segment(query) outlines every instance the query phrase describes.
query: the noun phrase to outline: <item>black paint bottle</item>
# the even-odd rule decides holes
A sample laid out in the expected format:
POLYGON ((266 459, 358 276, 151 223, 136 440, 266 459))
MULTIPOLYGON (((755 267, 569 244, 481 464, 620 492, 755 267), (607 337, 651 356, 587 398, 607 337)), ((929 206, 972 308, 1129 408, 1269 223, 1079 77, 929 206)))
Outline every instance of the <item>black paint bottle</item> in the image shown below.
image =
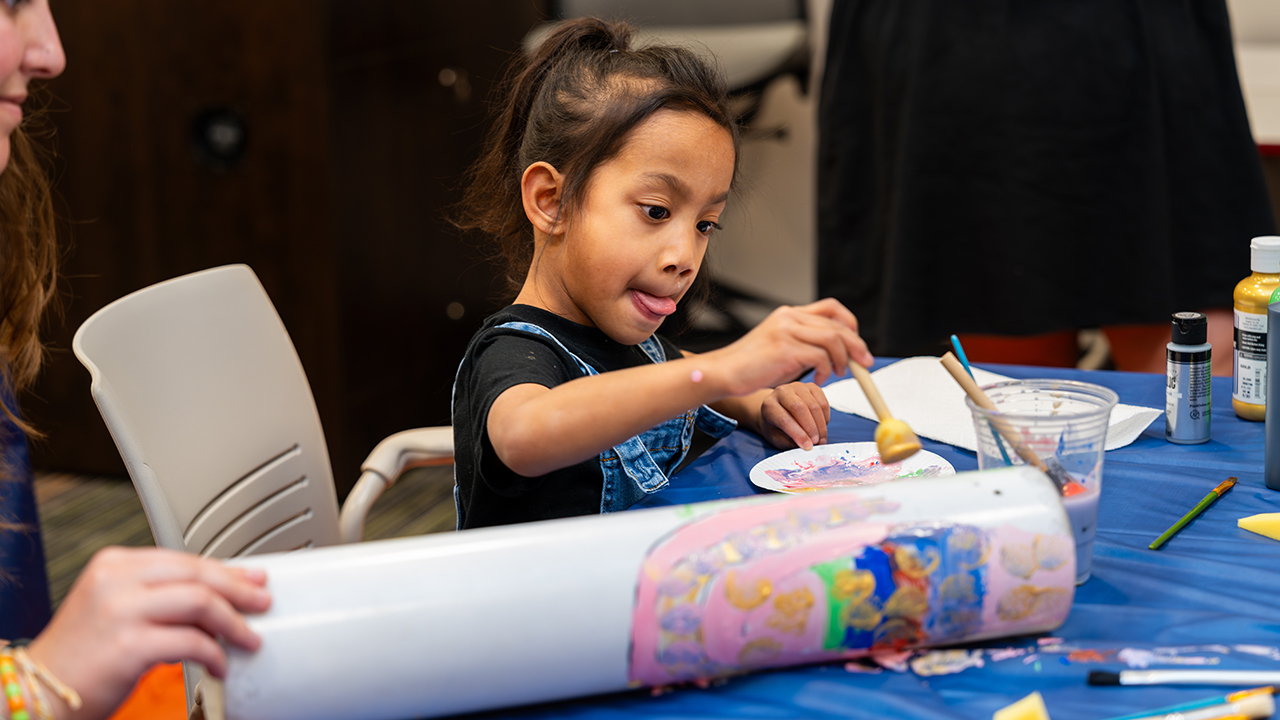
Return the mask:
POLYGON ((1172 315, 1171 340, 1167 345, 1166 440, 1180 444, 1197 444, 1207 442, 1210 436, 1211 372, 1211 347, 1207 340, 1207 316, 1197 312, 1179 312, 1172 315))

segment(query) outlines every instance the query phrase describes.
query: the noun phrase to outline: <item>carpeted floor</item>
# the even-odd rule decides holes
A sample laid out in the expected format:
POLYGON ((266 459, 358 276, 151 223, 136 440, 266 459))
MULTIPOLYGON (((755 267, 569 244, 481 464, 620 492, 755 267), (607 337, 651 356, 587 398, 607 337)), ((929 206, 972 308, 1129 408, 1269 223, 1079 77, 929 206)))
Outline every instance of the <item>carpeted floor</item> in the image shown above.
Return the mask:
MULTIPOLYGON (((83 567, 97 550, 108 545, 142 546, 153 545, 153 539, 139 500, 131 482, 127 478, 91 477, 63 474, 41 474, 36 477, 36 493, 53 603, 56 608, 83 567)), ((455 524, 452 491, 452 466, 422 468, 411 471, 385 492, 372 509, 366 523, 365 536, 368 540, 410 536, 453 530, 455 524)))

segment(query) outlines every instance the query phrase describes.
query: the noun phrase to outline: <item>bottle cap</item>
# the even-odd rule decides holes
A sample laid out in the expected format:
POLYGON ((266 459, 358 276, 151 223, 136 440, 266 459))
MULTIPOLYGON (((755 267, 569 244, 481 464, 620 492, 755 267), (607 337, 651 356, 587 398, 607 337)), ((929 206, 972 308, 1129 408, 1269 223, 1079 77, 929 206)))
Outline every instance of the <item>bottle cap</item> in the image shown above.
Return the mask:
POLYGON ((1261 236, 1253 238, 1251 245, 1251 270, 1255 272, 1273 274, 1280 273, 1280 236, 1261 236))
POLYGON ((1195 312, 1179 312, 1172 315, 1171 341, 1176 344, 1189 345, 1200 345, 1207 343, 1207 317, 1203 313, 1195 312))

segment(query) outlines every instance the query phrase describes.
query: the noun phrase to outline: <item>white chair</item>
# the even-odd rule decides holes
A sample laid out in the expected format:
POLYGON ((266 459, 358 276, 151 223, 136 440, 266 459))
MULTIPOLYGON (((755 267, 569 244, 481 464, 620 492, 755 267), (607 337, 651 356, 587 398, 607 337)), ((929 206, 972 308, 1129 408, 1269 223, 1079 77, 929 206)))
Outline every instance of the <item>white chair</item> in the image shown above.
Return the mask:
POLYGON ((91 391, 137 490, 158 546, 222 558, 358 541, 370 505, 409 466, 452 462, 452 431, 448 426, 400 432, 379 444, 362 466, 362 475, 339 514, 328 452, 311 391, 293 345, 271 301, 249 266, 233 265, 190 274, 137 291, 97 311, 76 331, 72 350, 92 375, 91 391))
MULTIPOLYGON (((75 354, 92 375, 91 392, 131 476, 158 546, 220 558, 299 549, 361 540, 365 517, 378 496, 411 466, 452 463, 453 443, 450 426, 404 431, 382 441, 362 464, 362 474, 339 514, 329 456, 311 390, 289 335, 256 275, 246 265, 231 265, 186 275, 139 290, 100 309, 82 324, 71 343, 75 354)), ((189 710, 197 701, 201 671, 184 662, 184 679, 189 710)))

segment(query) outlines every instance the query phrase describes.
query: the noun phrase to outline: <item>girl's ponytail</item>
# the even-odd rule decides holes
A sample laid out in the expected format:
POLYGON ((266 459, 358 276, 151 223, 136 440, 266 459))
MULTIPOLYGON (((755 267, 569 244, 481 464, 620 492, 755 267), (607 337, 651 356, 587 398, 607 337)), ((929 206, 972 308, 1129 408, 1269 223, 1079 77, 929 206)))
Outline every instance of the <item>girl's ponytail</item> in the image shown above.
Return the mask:
POLYGON ((563 61, 581 54, 624 51, 629 48, 632 29, 623 23, 608 23, 592 17, 560 24, 545 38, 531 55, 516 57, 497 91, 503 101, 480 158, 471 169, 469 182, 454 224, 463 230, 477 230, 497 237, 508 272, 506 280, 513 291, 518 291, 532 257, 532 234, 522 209, 520 183, 525 166, 522 157, 531 112, 548 79, 563 61))

